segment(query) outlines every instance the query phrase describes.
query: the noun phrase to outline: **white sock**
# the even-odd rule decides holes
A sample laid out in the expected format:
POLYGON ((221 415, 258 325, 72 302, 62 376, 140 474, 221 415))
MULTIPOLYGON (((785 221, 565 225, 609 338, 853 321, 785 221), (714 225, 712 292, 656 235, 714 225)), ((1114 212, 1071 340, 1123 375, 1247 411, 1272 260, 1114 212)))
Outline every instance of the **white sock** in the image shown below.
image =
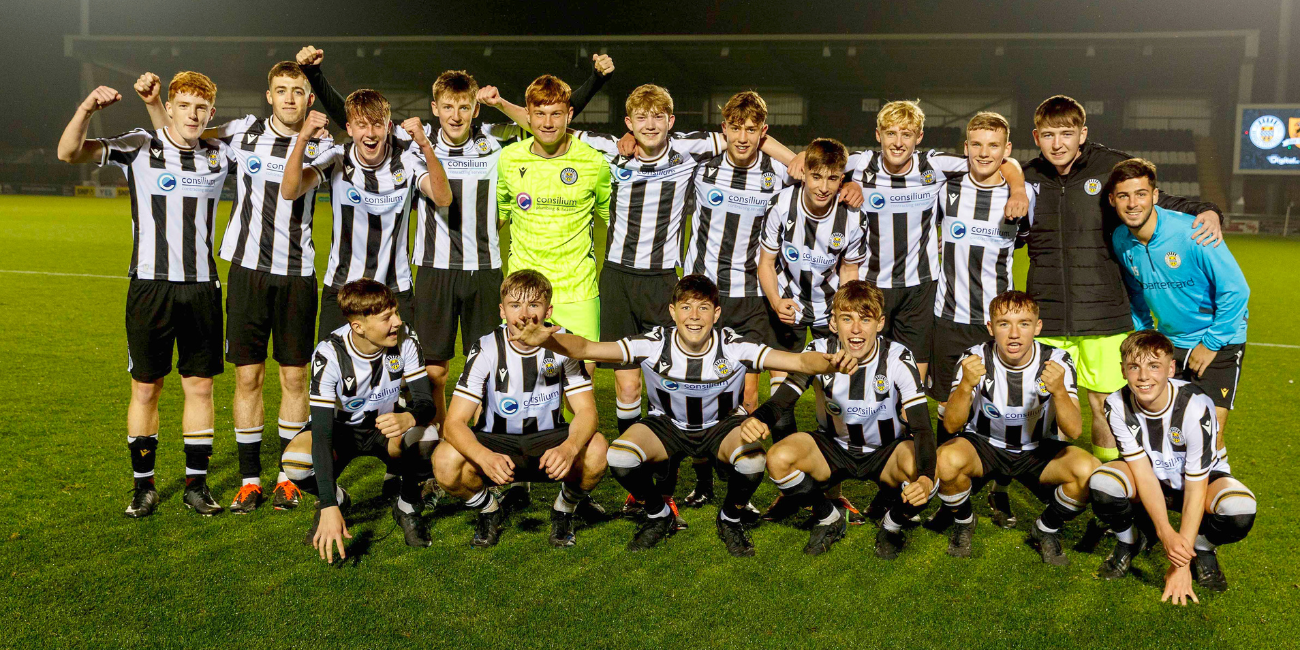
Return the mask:
POLYGON ((719 510, 719 517, 724 521, 732 523, 737 523, 741 520, 733 518, 727 516, 723 510, 719 510))
POLYGON ((1195 540, 1194 545, 1194 549, 1198 551, 1215 551, 1216 545, 1212 543, 1203 535, 1198 535, 1195 540))
POLYGON ((412 514, 416 512, 414 506, 408 503, 399 497, 397 501, 397 507, 400 511, 408 514, 412 514))
POLYGON ((1115 534, 1118 541, 1127 544, 1134 544, 1137 540, 1137 536, 1136 527, 1130 526, 1129 528, 1123 531, 1116 532, 1115 534))
POLYGON ((888 531, 892 533, 897 533, 902 530, 902 526, 894 522, 892 518, 892 513, 887 512, 885 516, 882 520, 882 526, 888 531))
POLYGON ((242 478, 242 485, 252 484, 256 485, 260 487, 261 483, 260 477, 254 477, 250 478, 242 478))
POLYGON ((1055 533, 1060 529, 1050 529, 1045 526, 1040 518, 1035 522, 1038 529, 1044 532, 1051 533, 1055 533))
POLYGON ((841 515, 838 508, 832 508, 831 514, 824 518, 818 521, 818 525, 829 525, 834 523, 840 519, 841 515))
POLYGON ((335 492, 336 500, 340 505, 342 504, 344 499, 345 493, 342 487, 336 484, 336 488, 335 492))

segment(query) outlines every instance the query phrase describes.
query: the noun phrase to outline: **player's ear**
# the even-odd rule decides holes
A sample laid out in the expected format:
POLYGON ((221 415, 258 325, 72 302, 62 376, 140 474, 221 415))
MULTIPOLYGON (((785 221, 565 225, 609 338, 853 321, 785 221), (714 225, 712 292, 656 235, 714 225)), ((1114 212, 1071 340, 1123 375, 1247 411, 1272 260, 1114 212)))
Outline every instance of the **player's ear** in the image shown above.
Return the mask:
POLYGON ((994 330, 993 325, 991 320, 985 322, 988 333, 990 337, 994 337, 994 330))
POLYGON ((1086 142, 1088 131, 1087 125, 1081 127, 1080 132, 1079 143, 1082 144, 1086 142))
POLYGON ((502 321, 506 321, 506 315, 504 309, 504 304, 500 304, 499 307, 499 311, 502 321))
POLYGON ((1152 195, 1152 203, 1154 204, 1158 203, 1160 196, 1158 188, 1153 188, 1152 195))
POLYGON ((1035 337, 1040 334, 1043 326, 1042 320, 1038 319, 1035 326, 1034 335, 1035 337))
POLYGON ((832 315, 828 322, 828 327, 831 332, 838 335, 839 331, 838 320, 832 315))
POLYGON ((308 91, 307 96, 306 103, 306 107, 309 108, 313 106, 316 98, 315 93, 308 91))
POLYGON ((1107 199, 1110 205, 1117 208, 1115 195, 1113 191, 1107 194, 1107 199))
POLYGON ((474 106, 472 115, 472 119, 477 118, 479 114, 481 108, 481 104, 479 104, 475 99, 474 106))
POLYGON ((875 130, 875 135, 878 142, 883 142, 882 132, 880 128, 878 126, 875 130))
POLYGON ((918 130, 916 140, 916 144, 920 144, 922 140, 924 135, 924 131, 923 128, 918 130))
POLYGON ((546 308, 544 317, 542 319, 544 323, 550 321, 552 316, 553 310, 553 305, 548 304, 546 308))
POLYGON ((266 92, 266 100, 269 106, 273 104, 271 91, 269 88, 266 92))
POLYGON ((667 117, 667 127, 670 131, 672 129, 675 123, 675 115, 670 113, 667 117))

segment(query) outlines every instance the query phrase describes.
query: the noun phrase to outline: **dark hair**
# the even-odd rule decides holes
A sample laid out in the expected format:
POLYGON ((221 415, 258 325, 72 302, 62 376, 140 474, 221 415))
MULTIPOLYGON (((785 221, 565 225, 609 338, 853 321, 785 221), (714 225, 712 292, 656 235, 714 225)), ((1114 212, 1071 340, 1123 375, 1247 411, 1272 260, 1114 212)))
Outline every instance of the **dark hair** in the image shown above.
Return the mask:
POLYGON ((998 314, 1016 311, 1024 311, 1031 312, 1035 317, 1039 316, 1040 310, 1037 301, 1026 292, 1010 290, 998 295, 990 302, 988 312, 990 321, 994 319, 998 314))
POLYGON ((681 278, 675 286, 671 299, 671 304, 677 304, 689 299, 706 300, 716 307, 720 305, 719 291, 715 283, 704 275, 698 274, 690 274, 681 278))
POLYGON ((847 164, 848 154, 846 147, 836 140, 828 138, 817 138, 810 143, 806 149, 805 169, 811 171, 821 168, 826 168, 838 173, 842 172, 847 164))
POLYGON ((1133 359, 1138 360, 1146 358, 1157 358, 1162 354, 1172 357, 1174 353, 1174 347, 1171 341, 1163 334, 1155 330, 1141 330, 1130 333, 1121 344, 1120 348, 1121 360, 1126 361, 1133 359))
POLYGON ((1144 177, 1148 179, 1152 188, 1156 188, 1157 174, 1156 166, 1148 160, 1140 158, 1130 158, 1116 164, 1112 169, 1106 185, 1109 193, 1113 193, 1116 185, 1125 181, 1144 177))
POLYGON ((883 292, 872 284, 859 280, 852 280, 841 285, 834 295, 832 303, 832 313, 839 312, 857 313, 861 318, 872 320, 882 318, 884 314, 884 303, 883 292))
POLYGON ((1055 95, 1043 101, 1036 109, 1034 115, 1034 126, 1036 130, 1046 127, 1073 127, 1082 128, 1086 123, 1086 112, 1083 106, 1076 100, 1065 95, 1055 95))
POLYGON ((285 77, 293 79, 305 79, 305 75, 302 71, 298 64, 292 61, 280 61, 273 66, 268 73, 267 79, 269 88, 275 77, 285 77))
POLYGON ((384 284, 368 278, 363 278, 346 283, 340 290, 337 296, 339 307, 346 320, 351 321, 382 313, 397 306, 397 299, 392 290, 384 284))
POLYGON ((540 298, 549 304, 553 294, 553 288, 548 279, 539 271, 532 269, 522 269, 507 276, 500 286, 500 297, 503 304, 510 296, 517 296, 524 299, 540 298))
POLYGON ((464 70, 448 70, 439 75, 432 87, 433 101, 437 101, 442 94, 449 94, 453 96, 468 96, 471 100, 475 100, 479 87, 475 79, 464 70))

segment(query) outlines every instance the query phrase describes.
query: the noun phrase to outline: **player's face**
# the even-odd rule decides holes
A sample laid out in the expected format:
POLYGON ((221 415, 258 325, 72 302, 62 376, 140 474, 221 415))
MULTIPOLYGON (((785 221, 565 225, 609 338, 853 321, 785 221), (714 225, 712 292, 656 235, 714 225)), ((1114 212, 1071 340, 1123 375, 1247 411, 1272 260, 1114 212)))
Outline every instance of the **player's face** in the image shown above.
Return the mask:
POLYGON ((1168 380, 1174 373, 1174 361, 1168 354, 1161 354, 1152 356, 1126 358, 1122 362, 1122 367, 1127 384, 1140 405, 1149 410, 1159 410, 1168 389, 1168 380))
POLYGON ((513 335, 518 333, 522 326, 530 322, 543 323, 551 317, 552 307, 546 298, 536 295, 526 295, 521 292, 516 292, 502 300, 500 307, 501 318, 507 323, 508 331, 513 335))
POLYGON ((172 127, 180 137, 189 141, 196 141, 215 113, 213 103, 201 97, 187 93, 177 93, 166 105, 166 110, 171 121, 172 127))
POLYGON ((720 316, 720 309, 709 300, 694 298, 687 298, 669 306, 670 312, 679 334, 686 345, 696 349, 705 346, 712 334, 713 328, 720 316))
POLYGON ((572 109, 568 103, 563 104, 533 105, 527 106, 530 129, 537 141, 544 145, 550 145, 559 142, 565 134, 572 115, 572 109))
POLYGON ((401 318, 396 307, 392 307, 380 313, 364 317, 351 322, 353 331, 371 344, 381 347, 391 347, 396 345, 402 324, 401 318))
POLYGON ((969 167, 976 177, 983 179, 991 177, 1001 165, 1004 159, 1009 155, 1011 148, 1008 138, 1008 134, 1000 130, 976 130, 968 133, 965 145, 965 154, 968 159, 969 167))
POLYGON ((271 84, 266 96, 276 118, 285 125, 298 125, 305 119, 309 107, 313 105, 315 98, 305 77, 293 78, 285 76, 277 76, 271 80, 271 84))
POLYGON ((1109 196, 1110 203, 1116 210, 1120 218, 1127 227, 1134 229, 1140 229, 1147 224, 1153 212, 1155 203, 1158 199, 1158 190, 1151 186, 1150 179, 1141 177, 1123 181, 1115 185, 1109 196))
POLYGON ((755 159, 760 149, 762 141, 769 127, 764 123, 757 123, 752 119, 747 119, 744 124, 723 123, 722 128, 727 140, 727 150, 733 164, 744 167, 752 163, 755 159))
POLYGON ((465 94, 442 93, 432 104, 432 111, 439 121, 442 132, 453 144, 463 143, 468 136, 472 121, 478 114, 479 108, 473 96, 465 94))
POLYGON ((1057 167, 1062 168, 1071 164, 1077 156, 1080 147, 1086 139, 1087 127, 1071 126, 1049 127, 1033 130, 1035 142, 1039 147, 1042 154, 1047 161, 1057 167))
POLYGON ((921 141, 923 137, 923 130, 907 125, 898 124, 876 128, 876 135, 886 167, 897 171, 907 165, 916 147, 921 141))
POLYGON ((855 359, 863 359, 870 355, 874 350, 877 335, 884 325, 884 317, 875 318, 865 317, 857 311, 835 310, 829 327, 838 336, 841 346, 855 359))
POLYGON ((675 122, 675 116, 658 110, 650 110, 638 109, 633 111, 632 115, 625 117, 625 124, 637 142, 643 152, 658 152, 664 144, 668 134, 675 122))
POLYGON ((988 326, 990 333, 994 338, 1000 356, 1011 366, 1019 366, 1032 354, 1034 337, 1041 331, 1042 323, 1038 316, 1031 311, 1018 310, 1016 311, 1004 311, 994 315, 988 326))
POLYGON ((373 121, 363 116, 350 116, 346 126, 348 134, 356 144, 360 159, 367 163, 378 163, 386 153, 385 148, 390 127, 390 120, 373 121))
POLYGON ((813 211, 820 214, 830 206, 839 192, 844 175, 842 170, 838 170, 825 167, 820 167, 812 170, 806 171, 804 180, 805 194, 813 211))

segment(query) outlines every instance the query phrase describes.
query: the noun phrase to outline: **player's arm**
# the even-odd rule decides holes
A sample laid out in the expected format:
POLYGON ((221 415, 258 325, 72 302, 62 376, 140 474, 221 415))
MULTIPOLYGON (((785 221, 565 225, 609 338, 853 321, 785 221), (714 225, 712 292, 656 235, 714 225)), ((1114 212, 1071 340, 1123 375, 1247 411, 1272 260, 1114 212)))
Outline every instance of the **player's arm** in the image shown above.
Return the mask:
POLYGON ((576 386, 572 391, 566 390, 566 397, 569 407, 573 412, 573 419, 569 425, 569 434, 564 443, 544 452, 539 461, 539 467, 553 480, 561 480, 568 476, 580 452, 584 449, 596 433, 598 426, 598 418, 596 405, 590 379, 587 379, 585 385, 576 386))
POLYGON ((1144 507, 1156 528, 1157 536, 1165 547, 1170 562, 1179 566, 1183 566, 1190 562, 1194 556, 1191 540, 1184 540, 1177 530, 1173 528, 1169 520, 1161 486, 1155 474, 1149 457, 1143 452, 1140 456, 1125 457, 1126 462, 1135 479, 1135 488, 1144 507))
MULTIPOLYGON (((901 497, 912 506, 922 506, 928 503, 934 492, 937 460, 937 442, 930 418, 927 399, 919 371, 910 352, 905 352, 900 356, 898 364, 890 364, 889 371, 890 379, 899 395, 900 409, 903 413, 903 425, 913 437, 914 443, 917 479, 905 484, 901 497)), ((887 350, 880 350, 877 354, 885 354, 887 350)))
POLYGON ((338 550, 340 558, 346 557, 343 545, 343 538, 350 538, 337 498, 336 477, 334 466, 333 439, 336 408, 334 399, 338 378, 338 363, 318 349, 314 356, 313 366, 317 368, 311 379, 309 398, 312 444, 311 452, 314 477, 317 485, 320 518, 313 544, 322 559, 332 562, 334 547, 338 550))
POLYGON ((409 394, 404 412, 396 412, 380 415, 376 419, 376 427, 382 434, 391 439, 404 434, 415 426, 427 426, 433 422, 436 416, 436 408, 434 404, 431 386, 424 363, 424 357, 418 343, 413 337, 402 342, 402 358, 404 371, 403 380, 409 394))
POLYGON ((1211 202, 1194 201, 1190 199, 1158 191, 1157 205, 1163 208, 1196 216, 1192 225, 1198 229, 1192 233, 1192 238, 1198 243, 1204 246, 1212 244, 1217 247, 1222 241, 1222 211, 1217 205, 1211 202))
POLYGON ((526 132, 531 133, 526 109, 507 100, 501 96, 498 88, 494 86, 485 86, 479 89, 476 99, 481 104, 495 108, 505 115, 526 132))
POLYGON ((771 430, 784 415, 792 411, 811 380, 809 375, 794 373, 787 376, 770 398, 757 408, 751 416, 742 422, 740 429, 743 442, 747 444, 767 438, 771 430))
POLYGON ((615 69, 614 63, 611 57, 605 54, 593 53, 592 57, 593 67, 591 76, 581 85, 571 93, 570 104, 573 110, 573 117, 577 117, 611 77, 615 69))
POLYGON ((468 423, 474 420, 481 402, 463 393, 459 385, 454 393, 444 421, 444 443, 450 444, 468 460, 482 471, 484 475, 495 483, 503 485, 513 481, 514 462, 507 456, 493 452, 481 444, 471 430, 468 423))
POLYGON ((612 181, 610 167, 606 163, 599 166, 594 189, 594 204, 593 209, 595 217, 601 219, 608 227, 612 194, 612 181))
POLYGON ((793 373, 799 373, 811 375, 833 373, 837 372, 850 375, 858 370, 858 362, 842 349, 834 353, 813 352, 793 353, 764 347, 764 351, 759 357, 757 369, 778 370, 793 373))
POLYGON ((1210 248, 1198 247, 1195 252, 1204 272, 1214 290, 1214 316, 1211 324, 1202 339, 1190 352, 1188 366, 1200 376, 1216 358, 1218 350, 1229 344, 1237 333, 1238 327, 1246 319, 1250 289, 1238 264, 1226 246, 1210 248))
POLYGON ((121 94, 108 86, 99 86, 88 95, 78 107, 74 115, 65 128, 58 143, 57 154, 59 160, 73 164, 98 161, 103 157, 104 145, 96 140, 86 140, 90 117, 96 112, 121 100, 121 94))
POLYGON ((516 322, 519 333, 509 339, 527 346, 544 348, 571 359, 609 363, 631 363, 630 356, 625 356, 626 349, 618 342, 595 342, 574 334, 558 332, 559 326, 548 326, 538 320, 516 322))
POLYGON ((760 250, 760 257, 757 270, 760 286, 770 306, 782 322, 791 325, 797 324, 798 306, 794 300, 784 298, 780 295, 776 268, 777 255, 768 247, 766 236, 760 250))
POLYGON ((1082 434, 1082 420, 1073 367, 1066 367, 1054 360, 1048 360, 1045 364, 1041 377, 1051 396, 1058 428, 1063 433, 1071 440, 1077 439, 1082 434))
MULTIPOLYGON (((291 202, 304 195, 322 182, 323 176, 320 170, 314 166, 304 165, 304 154, 309 138, 298 137, 285 164, 280 190, 281 197, 291 202)), ((311 111, 305 120, 302 133, 306 134, 315 132, 326 124, 329 118, 317 111, 311 111)))
MULTIPOLYGON (((1133 276, 1131 270, 1121 264, 1121 274, 1129 299, 1132 322, 1135 330, 1154 329, 1155 325, 1149 306, 1146 301, 1141 283, 1133 276)), ((1112 235, 1112 244, 1118 256, 1123 235, 1128 230, 1117 228, 1112 235)))
POLYGON ((1027 192, 1024 173, 1018 161, 1009 157, 1003 160, 999 170, 1008 186, 1009 196, 1004 209, 1004 217, 1006 221, 1014 221, 1029 215, 1030 203, 1027 192))
POLYGON ((961 359, 956 370, 956 385, 952 389, 947 401, 943 418, 943 424, 948 433, 955 434, 961 431, 969 420, 971 405, 976 388, 987 371, 979 355, 971 354, 961 359))
MULTIPOLYGON (((296 61, 302 70, 312 89, 328 116, 338 124, 342 125, 347 123, 344 97, 329 84, 321 68, 325 51, 309 45, 302 48, 296 56, 296 61)), ((304 130, 303 133, 311 133, 304 130)))
POLYGON ((421 120, 417 117, 412 117, 401 123, 401 128, 409 135, 419 148, 424 159, 427 172, 420 178, 419 187, 421 192, 438 206, 448 206, 454 200, 449 182, 444 169, 430 141, 425 133, 421 120))

